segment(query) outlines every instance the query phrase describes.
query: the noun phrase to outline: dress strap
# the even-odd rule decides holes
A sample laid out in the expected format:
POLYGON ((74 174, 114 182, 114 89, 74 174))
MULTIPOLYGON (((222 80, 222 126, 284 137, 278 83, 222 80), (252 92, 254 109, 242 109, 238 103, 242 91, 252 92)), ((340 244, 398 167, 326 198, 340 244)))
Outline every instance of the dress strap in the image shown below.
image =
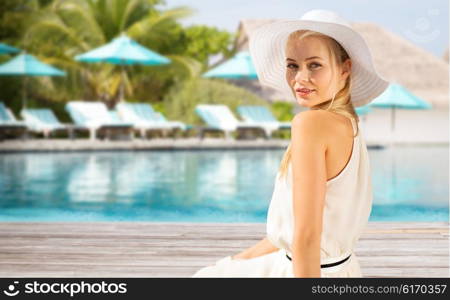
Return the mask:
POLYGON ((350 117, 352 127, 353 133, 354 134, 356 134, 356 120, 352 117, 350 117))

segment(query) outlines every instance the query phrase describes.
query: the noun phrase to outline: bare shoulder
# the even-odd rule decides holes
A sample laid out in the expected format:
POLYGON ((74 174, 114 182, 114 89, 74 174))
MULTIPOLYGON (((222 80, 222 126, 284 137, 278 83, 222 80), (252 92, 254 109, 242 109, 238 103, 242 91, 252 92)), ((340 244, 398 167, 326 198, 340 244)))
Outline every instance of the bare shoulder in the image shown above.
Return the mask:
POLYGON ((336 117, 334 113, 322 110, 306 110, 308 111, 303 111, 295 115, 292 121, 291 134, 291 140, 294 144, 298 143, 303 144, 314 144, 324 149, 328 149, 331 142, 336 131, 336 117))
POLYGON ((332 117, 330 112, 325 111, 321 110, 306 110, 308 111, 303 111, 295 115, 292 121, 292 125, 293 131, 298 131, 307 132, 313 135, 322 134, 327 134, 330 121, 332 117))

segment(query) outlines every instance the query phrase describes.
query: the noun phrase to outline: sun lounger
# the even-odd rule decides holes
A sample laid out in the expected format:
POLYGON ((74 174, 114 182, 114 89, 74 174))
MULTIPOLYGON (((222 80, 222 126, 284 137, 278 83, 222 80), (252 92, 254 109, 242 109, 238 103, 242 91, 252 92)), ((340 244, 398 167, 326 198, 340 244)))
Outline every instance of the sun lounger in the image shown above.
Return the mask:
POLYGON ((183 122, 177 121, 170 121, 165 118, 163 114, 159 112, 155 112, 155 118, 158 122, 165 123, 170 127, 173 128, 178 128, 181 130, 185 130, 191 128, 193 127, 190 125, 184 124, 183 122))
POLYGON ((123 102, 117 104, 116 109, 119 115, 122 120, 133 124, 135 128, 139 130, 141 137, 145 137, 147 131, 156 130, 172 130, 176 129, 185 130, 190 128, 189 126, 181 122, 177 121, 169 121, 160 113, 155 111, 151 105, 147 103, 139 103, 123 102))
POLYGON ((108 137, 114 132, 125 132, 131 138, 133 138, 133 124, 116 119, 108 110, 105 104, 101 102, 77 101, 71 101, 66 104, 65 109, 70 115, 75 124, 88 129, 90 133, 90 139, 95 139, 98 133, 105 132, 108 137))
POLYGON ((272 113, 267 107, 263 106, 253 105, 248 106, 238 106, 237 110, 239 114, 244 121, 249 124, 257 124, 264 127, 267 136, 270 137, 273 131, 280 129, 291 129, 291 122, 281 122, 276 119, 272 113))
POLYGON ((17 120, 11 110, 5 106, 3 102, 0 102, 0 141, 6 137, 11 136, 21 136, 21 138, 26 138, 27 131, 27 127, 25 123, 17 120))
POLYGON ((21 112, 21 116, 28 127, 30 131, 43 134, 46 139, 53 133, 59 131, 67 131, 68 135, 71 139, 74 138, 74 130, 81 130, 86 128, 72 124, 66 124, 62 123, 57 119, 55 115, 51 109, 39 108, 41 109, 23 109, 21 112))
POLYGON ((226 138, 230 138, 232 132, 239 132, 247 130, 264 130, 264 127, 260 126, 260 124, 256 123, 249 124, 249 123, 240 121, 235 117, 231 111, 226 105, 214 104, 201 104, 197 105, 195 111, 200 117, 207 125, 207 127, 201 127, 199 133, 200 137, 203 138, 205 132, 210 131, 220 131, 224 132, 226 138))

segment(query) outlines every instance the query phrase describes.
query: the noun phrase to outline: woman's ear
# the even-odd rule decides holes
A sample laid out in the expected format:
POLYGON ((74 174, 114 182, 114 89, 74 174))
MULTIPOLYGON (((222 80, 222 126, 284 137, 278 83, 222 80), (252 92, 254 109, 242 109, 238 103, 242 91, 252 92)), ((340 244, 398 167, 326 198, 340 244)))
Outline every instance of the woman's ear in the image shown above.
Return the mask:
POLYGON ((342 65, 342 71, 341 76, 342 74, 342 79, 346 79, 351 73, 351 69, 352 63, 350 58, 348 58, 342 65))

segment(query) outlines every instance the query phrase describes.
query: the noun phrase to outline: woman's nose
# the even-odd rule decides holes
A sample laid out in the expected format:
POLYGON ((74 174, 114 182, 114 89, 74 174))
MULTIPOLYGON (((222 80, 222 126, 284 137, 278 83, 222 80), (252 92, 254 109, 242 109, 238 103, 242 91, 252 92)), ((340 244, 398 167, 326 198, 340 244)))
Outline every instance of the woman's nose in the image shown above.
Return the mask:
POLYGON ((295 76, 295 80, 300 83, 303 82, 308 82, 309 80, 309 75, 307 71, 305 70, 301 71, 300 69, 296 74, 295 76))

